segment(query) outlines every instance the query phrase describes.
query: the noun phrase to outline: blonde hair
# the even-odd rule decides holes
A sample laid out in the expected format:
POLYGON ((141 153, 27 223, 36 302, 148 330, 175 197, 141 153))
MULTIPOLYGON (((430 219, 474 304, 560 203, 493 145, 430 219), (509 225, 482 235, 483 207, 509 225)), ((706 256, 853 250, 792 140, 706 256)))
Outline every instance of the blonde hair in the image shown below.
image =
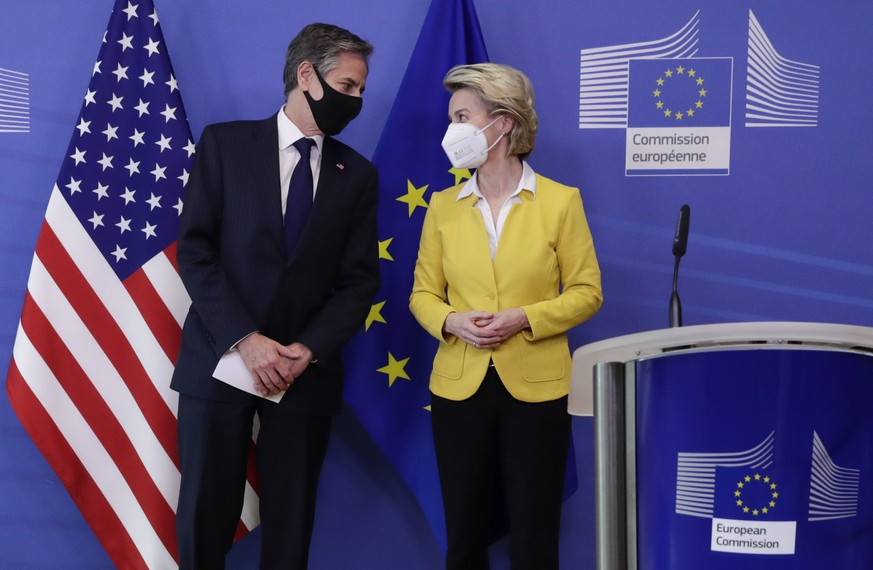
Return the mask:
POLYGON ((506 65, 488 63, 455 66, 444 76, 443 85, 452 93, 463 88, 471 89, 479 96, 489 116, 504 114, 514 118, 514 125, 509 134, 508 155, 517 155, 524 159, 533 151, 538 127, 538 118, 534 106, 534 93, 532 83, 521 71, 506 65))

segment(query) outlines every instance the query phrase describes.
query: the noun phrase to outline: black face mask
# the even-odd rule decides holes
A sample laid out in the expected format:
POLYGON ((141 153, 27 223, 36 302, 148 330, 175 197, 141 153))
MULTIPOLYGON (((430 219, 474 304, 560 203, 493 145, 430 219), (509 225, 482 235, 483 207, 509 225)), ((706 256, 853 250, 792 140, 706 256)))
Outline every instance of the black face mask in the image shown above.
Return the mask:
POLYGON ((334 136, 338 134, 360 113, 363 103, 362 98, 341 93, 332 88, 323 78, 313 64, 312 66, 323 89, 323 97, 319 100, 314 100, 307 91, 303 91, 317 126, 325 135, 334 136))

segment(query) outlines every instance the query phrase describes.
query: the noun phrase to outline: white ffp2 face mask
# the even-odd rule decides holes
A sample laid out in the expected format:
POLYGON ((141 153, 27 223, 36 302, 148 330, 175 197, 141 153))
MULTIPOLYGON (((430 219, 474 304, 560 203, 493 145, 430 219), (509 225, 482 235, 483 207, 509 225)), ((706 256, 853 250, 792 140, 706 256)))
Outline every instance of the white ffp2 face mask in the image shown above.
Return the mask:
POLYGON ((484 131, 494 124, 500 117, 496 119, 481 129, 470 123, 451 123, 448 127, 441 144, 443 149, 453 166, 459 169, 480 167, 487 159, 488 153, 503 137, 505 133, 501 134, 492 145, 488 146, 484 131))

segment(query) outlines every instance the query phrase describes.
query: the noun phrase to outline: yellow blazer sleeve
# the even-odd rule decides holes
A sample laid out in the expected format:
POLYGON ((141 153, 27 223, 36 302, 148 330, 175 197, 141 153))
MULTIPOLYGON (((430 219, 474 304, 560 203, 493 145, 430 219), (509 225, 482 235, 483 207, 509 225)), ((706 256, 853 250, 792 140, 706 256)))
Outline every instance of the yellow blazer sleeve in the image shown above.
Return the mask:
POLYGON ((423 225, 417 259, 414 271, 414 281, 409 300, 409 308, 415 318, 427 332, 443 342, 452 343, 457 340, 453 335, 443 335, 443 325, 447 316, 454 311, 448 304, 446 291, 447 282, 443 268, 443 251, 439 231, 439 208, 441 193, 436 192, 432 195, 423 225))
MULTIPOLYGON (((562 291, 557 297, 521 307, 527 315, 531 329, 522 333, 527 340, 538 340, 563 333, 592 317, 599 309, 602 304, 601 274, 581 197, 578 189, 571 189, 562 205, 563 209, 555 245, 555 250, 561 279, 562 291)), ((551 182, 542 178, 538 179, 545 183, 551 182)))

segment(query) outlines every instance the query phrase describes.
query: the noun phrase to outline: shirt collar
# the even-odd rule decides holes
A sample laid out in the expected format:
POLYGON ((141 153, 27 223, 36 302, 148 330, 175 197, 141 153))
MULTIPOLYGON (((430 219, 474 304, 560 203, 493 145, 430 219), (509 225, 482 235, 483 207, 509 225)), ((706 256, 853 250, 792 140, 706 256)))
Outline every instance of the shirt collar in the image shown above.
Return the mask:
MULTIPOLYGON (((517 187, 510 197, 518 196, 522 191, 530 191, 532 201, 536 196, 536 174, 526 161, 522 161, 523 171, 517 187)), ((458 201, 472 195, 482 198, 484 197, 479 189, 477 179, 477 172, 472 177, 468 179, 460 191, 456 199, 458 201)))
MULTIPOLYGON (((299 139, 305 136, 302 132, 287 116, 284 112, 284 105, 280 110, 277 116, 278 132, 278 148, 280 152, 286 149, 299 139)), ((321 154, 324 140, 324 135, 314 135, 309 137, 315 141, 317 149, 321 154)))

